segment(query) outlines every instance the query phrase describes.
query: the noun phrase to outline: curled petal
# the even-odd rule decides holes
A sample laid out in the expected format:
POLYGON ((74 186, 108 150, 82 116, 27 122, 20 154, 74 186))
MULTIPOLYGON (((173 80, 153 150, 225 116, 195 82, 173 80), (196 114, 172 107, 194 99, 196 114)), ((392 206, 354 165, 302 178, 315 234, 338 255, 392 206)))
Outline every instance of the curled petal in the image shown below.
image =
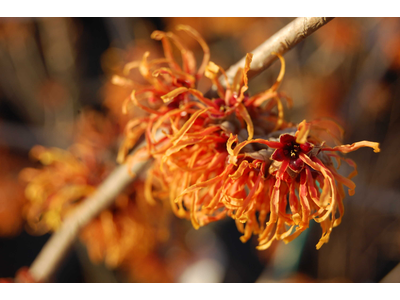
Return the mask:
POLYGON ((187 91, 196 97, 202 102, 210 107, 215 108, 218 112, 219 110, 219 108, 214 102, 207 98, 205 98, 201 92, 197 90, 194 89, 190 89, 187 91))
POLYGON ((177 96, 185 92, 187 92, 197 97, 201 102, 214 109, 213 113, 220 114, 219 108, 214 102, 209 99, 205 98, 201 92, 197 90, 193 89, 189 89, 184 87, 180 87, 176 89, 163 96, 161 96, 161 98, 164 102, 165 103, 170 101, 177 96))
POLYGON ((299 156, 304 162, 305 163, 314 169, 321 172, 323 175, 328 181, 331 191, 331 202, 329 206, 329 208, 325 215, 320 218, 315 218, 313 219, 317 222, 321 222, 325 220, 326 220, 336 207, 337 203, 337 189, 335 184, 333 175, 332 174, 329 169, 326 168, 320 160, 315 157, 314 156, 311 160, 307 155, 301 153, 299 156))
POLYGON ((276 53, 270 53, 277 55, 281 62, 281 67, 280 72, 276 81, 271 88, 264 92, 260 94, 256 95, 251 98, 250 99, 248 103, 250 104, 254 102, 254 106, 259 106, 264 102, 267 100, 280 96, 284 97, 288 102, 288 106, 291 107, 292 105, 292 100, 283 93, 278 93, 277 90, 280 84, 283 79, 285 71, 285 63, 284 59, 280 54, 276 53))
MULTIPOLYGON (((217 88, 218 94, 221 98, 225 98, 225 90, 219 81, 218 77, 218 73, 221 69, 221 71, 224 75, 226 78, 226 82, 228 82, 227 79, 226 74, 221 67, 215 64, 214 62, 210 61, 207 66, 205 70, 205 76, 210 79, 217 88)), ((229 89, 229 83, 227 83, 227 89, 229 89)))
POLYGON ((232 92, 237 95, 239 91, 242 78, 242 69, 240 66, 237 71, 234 77, 232 85, 232 92))
POLYGON ((233 155, 236 156, 240 153, 240 152, 246 145, 254 143, 258 143, 266 145, 271 148, 279 148, 283 147, 282 143, 263 139, 255 139, 251 140, 248 140, 241 143, 236 146, 233 151, 233 155))
POLYGON ((279 149, 276 149, 273 153, 271 157, 272 160, 281 161, 283 161, 285 159, 284 150, 281 148, 277 148, 279 149))
POLYGON ((297 227, 295 232, 289 236, 283 239, 284 243, 286 243, 286 244, 292 241, 298 237, 303 231, 307 229, 307 227, 300 225, 301 226, 297 227))
POLYGON ((198 41, 204 52, 202 63, 197 72, 197 76, 198 78, 202 76, 210 58, 210 52, 209 48, 207 44, 197 31, 191 27, 186 25, 178 25, 176 30, 181 30, 185 31, 198 41))
POLYGON ((139 67, 141 62, 139 61, 133 61, 129 63, 128 63, 124 66, 123 73, 123 74, 127 76, 127 74, 128 76, 131 70, 139 67))
POLYGON ((186 73, 181 71, 169 69, 170 68, 160 68, 156 70, 151 74, 155 77, 157 77, 161 74, 166 74, 170 76, 173 80, 176 83, 178 79, 182 79, 188 82, 192 83, 196 82, 195 81, 194 77, 189 74, 186 73))
POLYGON ((210 79, 212 80, 216 78, 217 78, 220 67, 214 63, 215 62, 210 61, 207 66, 205 70, 205 76, 210 79))
POLYGON ((133 82, 129 79, 116 75, 114 75, 111 80, 112 84, 119 86, 133 86, 133 82))
POLYGON ((324 184, 322 188, 322 192, 320 196, 319 202, 321 207, 327 207, 328 205, 331 201, 331 191, 329 182, 328 178, 324 178, 324 184))
POLYGON ((194 197, 192 197, 192 201, 191 205, 190 214, 191 221, 193 226, 196 230, 200 228, 200 225, 197 219, 196 214, 197 204, 199 196, 199 192, 197 189, 194 193, 194 197))
POLYGON ((152 190, 153 174, 153 170, 151 169, 149 169, 147 173, 147 176, 145 182, 144 195, 146 200, 150 205, 154 206, 156 203, 156 202, 153 196, 152 190))
POLYGON ((131 94, 130 98, 135 105, 144 110, 150 113, 158 115, 162 115, 163 113, 160 112, 152 109, 141 104, 137 99, 135 95, 136 90, 133 90, 131 94))
POLYGON ((249 164, 247 160, 243 160, 240 164, 238 168, 234 174, 229 175, 230 178, 234 180, 236 180, 243 175, 244 172, 247 168, 249 164))
POLYGON ((311 124, 306 122, 306 120, 304 120, 299 124, 298 129, 298 130, 295 135, 296 139, 296 142, 299 144, 303 144, 307 142, 307 138, 310 130, 310 126, 311 124))
POLYGON ((183 137, 185 134, 191 127, 199 116, 209 110, 209 108, 205 108, 207 109, 200 110, 193 114, 192 115, 189 119, 174 137, 175 138, 171 139, 171 142, 176 145, 183 137))
POLYGON ((292 213, 292 218, 295 224, 297 225, 300 223, 301 219, 299 211, 299 203, 298 199, 296 195, 295 187, 295 183, 291 183, 290 187, 289 200, 290 209, 292 213))
POLYGON ((244 97, 244 93, 247 91, 248 87, 248 79, 247 74, 250 69, 250 65, 253 57, 253 54, 249 53, 247 53, 245 61, 245 66, 242 72, 243 84, 242 89, 241 87, 240 95, 237 101, 240 103, 243 99, 244 97))
POLYGON ((254 128, 252 120, 247 110, 244 105, 240 103, 238 106, 238 111, 240 116, 246 121, 248 134, 248 140, 250 140, 253 138, 254 134, 254 128))
POLYGON ((227 150, 230 156, 229 160, 230 164, 232 164, 236 165, 237 158, 234 153, 234 149, 233 151, 232 146, 234 143, 238 143, 238 139, 237 135, 234 135, 231 133, 229 138, 227 142, 227 150))
POLYGON ((196 66, 196 61, 192 52, 192 51, 188 50, 182 43, 180 39, 173 33, 168 31, 167 35, 174 43, 180 51, 182 56, 182 62, 185 73, 194 74, 196 66))
POLYGON ((334 176, 337 181, 346 186, 349 188, 349 194, 350 196, 354 195, 356 186, 354 182, 348 178, 345 177, 336 172, 333 168, 330 168, 330 169, 334 176))
POLYGON ((323 234, 321 238, 316 246, 316 249, 319 250, 322 246, 323 244, 328 243, 331 231, 332 232, 333 227, 330 221, 331 220, 326 220, 320 223, 322 228, 323 234))
POLYGON ((157 40, 161 40, 164 50, 165 57, 167 58, 169 63, 171 67, 172 68, 176 70, 181 70, 180 66, 178 65, 174 59, 172 52, 172 48, 167 36, 168 35, 164 32, 156 30, 151 34, 151 38, 157 40))
POLYGON ((283 123, 284 121, 284 111, 281 99, 280 98, 276 96, 274 99, 276 101, 278 112, 278 118, 276 122, 276 124, 274 128, 274 131, 279 129, 283 123))
POLYGON ((205 70, 205 76, 211 80, 215 80, 213 79, 217 78, 219 70, 219 66, 214 63, 215 62, 210 61, 207 66, 205 70))
POLYGON ((200 189, 206 187, 219 181, 227 174, 230 172, 233 166, 234 165, 229 165, 225 170, 224 172, 217 176, 213 178, 206 181, 197 183, 184 190, 180 196, 182 196, 188 193, 190 193, 200 189))
POLYGON ((164 103, 166 103, 172 100, 177 96, 183 93, 188 91, 188 89, 184 87, 180 87, 178 88, 177 88, 167 94, 163 96, 161 96, 161 100, 162 99, 164 103))
POLYGON ((279 168, 277 172, 276 177, 279 178, 283 179, 283 175, 284 175, 287 169, 290 164, 291 161, 287 160, 284 160, 279 168))
POLYGON ((307 180, 306 173, 302 171, 300 178, 300 183, 299 194, 300 202, 302 209, 302 220, 303 226, 308 227, 309 222, 309 218, 311 210, 310 204, 308 200, 307 180))
POLYGON ((276 81, 272 87, 271 88, 272 91, 276 91, 278 88, 283 79, 285 72, 285 61, 283 57, 278 53, 273 52, 272 54, 278 56, 279 59, 281 63, 281 67, 280 72, 276 81))
POLYGON ((373 148, 375 153, 376 153, 380 152, 379 143, 375 142, 365 141, 362 141, 351 144, 343 145, 342 145, 331 148, 330 147, 326 147, 322 148, 322 151, 339 151, 343 153, 348 153, 356 150, 362 147, 368 147, 373 148))

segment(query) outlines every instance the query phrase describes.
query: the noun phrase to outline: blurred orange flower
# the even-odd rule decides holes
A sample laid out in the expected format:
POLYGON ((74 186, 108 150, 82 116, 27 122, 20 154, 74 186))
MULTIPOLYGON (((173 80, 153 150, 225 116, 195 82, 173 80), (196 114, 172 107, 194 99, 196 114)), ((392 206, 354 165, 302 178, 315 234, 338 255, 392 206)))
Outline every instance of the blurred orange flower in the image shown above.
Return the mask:
MULTIPOLYGON (((35 234, 43 234, 49 231, 56 231, 68 215, 72 214, 79 204, 94 192, 99 184, 103 181, 116 166, 116 146, 118 142, 118 131, 114 124, 108 117, 93 111, 85 111, 76 125, 77 133, 74 144, 67 150, 35 146, 31 151, 31 155, 43 164, 43 168, 26 168, 20 172, 20 178, 27 183, 25 193, 27 200, 24 209, 28 232, 35 234)), ((102 212, 100 216, 92 220, 82 231, 80 237, 82 242, 86 245, 90 259, 95 263, 105 262, 108 267, 113 268, 121 267, 130 274, 131 280, 148 282, 152 281, 167 282, 172 281, 161 258, 153 271, 137 275, 135 266, 148 257, 153 256, 157 257, 158 246, 168 239, 168 216, 171 210, 160 202, 156 205, 149 205, 144 198, 144 182, 139 180, 132 186, 123 191, 117 198, 114 205, 102 212)))

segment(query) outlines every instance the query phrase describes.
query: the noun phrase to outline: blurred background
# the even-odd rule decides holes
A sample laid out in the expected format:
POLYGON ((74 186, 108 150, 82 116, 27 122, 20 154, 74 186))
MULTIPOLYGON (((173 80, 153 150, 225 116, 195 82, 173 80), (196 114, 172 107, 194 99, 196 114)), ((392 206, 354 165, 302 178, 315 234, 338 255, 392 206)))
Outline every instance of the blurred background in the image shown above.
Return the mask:
MULTIPOLYGON (((281 89, 294 100, 294 108, 286 111, 287 119, 296 122, 322 117, 334 118, 345 130, 345 143, 367 140, 381 143, 381 151, 378 155, 366 148, 347 155, 358 164, 359 174, 353 179, 357 186, 355 196, 344 198, 345 214, 341 225, 333 230, 330 241, 318 251, 314 248, 321 234, 319 226, 314 223, 298 239, 287 245, 277 241, 266 251, 255 250, 256 238, 242 245, 233 220, 227 219, 194 231, 189 221, 170 216, 165 217, 168 234, 153 231, 162 238, 149 241, 147 237, 153 234, 142 219, 129 209, 135 189, 87 227, 54 278, 55 282, 400 282, 400 227, 400 100, 400 18, 336 18, 306 39, 285 55, 286 73, 281 89), (121 238, 117 251, 106 225, 111 220, 120 236, 131 237, 122 228, 132 220, 144 225, 136 244, 130 244, 121 238)), ((19 174, 23 168, 41 166, 28 153, 35 144, 66 149, 81 139, 79 130, 86 128, 81 116, 96 115, 88 126, 98 133, 95 140, 109 147, 107 168, 115 162, 115 150, 121 141, 119 137, 127 121, 120 108, 129 91, 111 84, 112 74, 121 74, 124 65, 133 60, 140 60, 146 50, 154 57, 163 57, 161 43, 150 39, 153 30, 173 31, 178 24, 190 25, 202 35, 210 47, 212 61, 226 69, 290 22, 294 18, 0 18, 0 277, 13 277, 20 267, 29 266, 49 237, 51 230, 33 230, 29 223, 32 204, 26 199, 24 191, 26 184, 19 174)), ((271 87, 276 79, 280 66, 278 62, 249 82, 251 95, 271 87)), ((202 49, 194 40, 184 39, 187 46, 192 49, 198 61, 202 58, 202 49)), ((206 79, 199 83, 199 89, 205 92, 211 87, 206 79)))

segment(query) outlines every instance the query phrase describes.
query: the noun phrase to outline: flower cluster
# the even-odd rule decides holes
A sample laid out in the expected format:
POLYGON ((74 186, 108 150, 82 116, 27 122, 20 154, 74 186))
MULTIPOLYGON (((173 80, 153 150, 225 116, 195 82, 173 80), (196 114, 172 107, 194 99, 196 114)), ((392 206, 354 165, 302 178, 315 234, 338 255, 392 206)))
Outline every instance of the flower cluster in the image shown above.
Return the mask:
MULTIPOLYGON (((253 54, 247 54, 245 65, 238 70, 232 83, 228 79, 223 68, 210 61, 208 47, 195 30, 179 26, 198 40, 204 51, 204 58, 200 68, 196 71, 193 55, 181 42, 175 34, 156 31, 151 37, 162 40, 166 58, 147 61, 149 53, 145 54, 142 61, 129 63, 126 68, 137 67, 150 85, 133 91, 130 98, 134 105, 148 113, 145 117, 133 118, 126 127, 126 138, 120 150, 119 161, 124 161, 129 151, 143 133, 147 142, 146 152, 155 160, 147 173, 145 197, 151 203, 156 198, 168 198, 175 214, 180 217, 190 219, 195 229, 228 216, 235 219, 239 231, 243 233, 241 239, 244 243, 254 234, 258 236, 260 250, 268 248, 274 240, 291 241, 307 228, 312 219, 321 224, 322 236, 317 246, 318 250, 328 240, 334 226, 339 225, 344 212, 343 199, 345 195, 344 186, 348 187, 350 196, 354 193, 355 185, 350 179, 357 174, 355 162, 340 155, 365 147, 370 147, 379 152, 379 143, 364 141, 348 145, 341 145, 343 131, 335 122, 328 120, 317 120, 295 124, 285 121, 282 98, 291 106, 291 99, 277 90, 285 74, 285 60, 278 54, 281 64, 281 70, 275 83, 267 90, 253 96, 248 95, 248 74, 253 54), (195 88, 203 75, 211 80, 216 89, 216 97, 207 97, 195 88), (340 174, 337 170, 343 160, 355 169, 347 178, 340 174), (174 43, 182 55, 182 68, 173 58, 170 41, 174 43), (220 75, 225 79, 223 85, 219 80, 220 75)), ((118 78, 119 82, 129 83, 129 78, 118 78)))
POLYGON ((75 137, 74 144, 67 150, 56 148, 47 148, 38 145, 31 149, 30 155, 44 166, 43 168, 26 168, 21 171, 20 178, 27 183, 25 195, 29 201, 24 210, 25 216, 29 230, 37 234, 43 234, 50 230, 57 230, 65 216, 71 213, 80 202, 90 195, 115 166, 112 148, 115 142, 114 137, 117 131, 112 122, 106 117, 94 111, 85 111, 76 124, 78 133, 75 137))
MULTIPOLYGON (((131 87, 132 91, 130 95, 125 101, 123 105, 123 112, 128 112, 130 102, 149 114, 144 117, 134 118, 126 125, 126 133, 127 137, 118 156, 118 161, 121 162, 127 157, 128 152, 146 130, 153 125, 160 124, 171 115, 178 115, 191 107, 179 107, 185 102, 184 95, 176 97, 166 106, 161 96, 177 89, 193 89, 197 81, 202 75, 209 60, 209 49, 207 45, 197 32, 190 27, 181 25, 177 29, 185 32, 197 40, 203 49, 204 55, 202 63, 198 69, 196 67, 196 61, 192 52, 186 48, 178 36, 170 32, 166 33, 159 31, 154 31, 151 36, 154 39, 161 40, 164 50, 165 58, 149 60, 150 52, 144 53, 142 60, 129 63, 124 67, 124 74, 128 77, 114 76, 112 80, 115 84, 126 87, 131 87), (146 80, 147 84, 139 84, 129 78, 129 74, 134 69, 138 69, 143 78, 146 80), (179 49, 182 59, 182 67, 174 60, 170 40, 179 49)), ((154 144, 148 138, 149 148, 154 144)), ((145 136, 149 137, 149 133, 145 136)))
MULTIPOLYGON (((35 235, 43 234, 49 231, 57 231, 65 219, 70 215, 95 191, 98 186, 111 172, 117 166, 115 161, 119 132, 117 126, 108 116, 94 111, 86 110, 77 123, 77 134, 71 147, 67 150, 35 146, 31 151, 31 156, 40 162, 44 166, 40 168, 25 168, 20 173, 20 178, 27 183, 25 191, 27 202, 24 208, 24 212, 27 223, 27 231, 35 235)), ((126 273, 131 280, 147 282, 167 282, 172 281, 164 263, 158 254, 158 248, 168 239, 169 233, 166 224, 171 213, 168 205, 150 205, 144 198, 144 182, 140 178, 135 184, 126 188, 121 194, 116 197, 115 204, 105 210, 85 226, 80 234, 80 239, 87 247, 89 257, 93 263, 105 262, 106 266, 110 268, 118 268, 126 273), (153 260, 154 268, 145 272, 137 272, 144 262, 153 260)))

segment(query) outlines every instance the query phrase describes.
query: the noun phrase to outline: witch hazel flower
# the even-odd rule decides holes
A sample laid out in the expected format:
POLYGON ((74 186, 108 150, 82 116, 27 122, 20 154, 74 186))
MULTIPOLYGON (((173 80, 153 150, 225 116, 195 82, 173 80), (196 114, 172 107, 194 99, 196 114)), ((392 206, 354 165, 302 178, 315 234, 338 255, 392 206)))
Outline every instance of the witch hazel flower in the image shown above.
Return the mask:
POLYGON ((313 145, 308 142, 301 144, 297 143, 295 136, 288 134, 282 134, 279 139, 280 147, 275 150, 271 157, 271 159, 275 161, 282 162, 281 169, 285 170, 289 167, 292 172, 297 172, 301 171, 304 166, 304 163, 299 156, 302 154, 307 154, 313 149, 313 145))
MULTIPOLYGON (((20 179, 26 182, 24 214, 27 231, 38 236, 50 231, 57 232, 65 222, 96 190, 101 183, 112 171, 116 165, 113 151, 117 142, 118 130, 109 115, 105 115, 89 110, 85 110, 76 124, 78 134, 74 138, 74 143, 66 150, 55 148, 47 148, 37 145, 31 150, 30 155, 41 163, 43 167, 33 168, 25 168, 20 173, 20 179)), ((94 263, 104 262, 106 266, 113 269, 118 268, 136 276, 135 280, 152 281, 169 281, 166 270, 166 265, 157 251, 169 236, 168 221, 171 214, 168 205, 149 205, 145 199, 145 183, 139 178, 135 183, 126 188, 117 196, 113 205, 103 210, 98 217, 94 218, 83 227, 80 233, 80 240, 86 246, 90 260, 94 263), (139 266, 143 266, 147 261, 152 261, 154 266, 145 272, 138 272, 139 266)), ((17 275, 17 279, 29 282, 29 273, 23 272, 17 275)))
POLYGON ((127 125, 125 129, 125 138, 119 152, 117 161, 121 163, 126 160, 128 153, 136 144, 141 136, 145 133, 148 146, 148 150, 152 151, 153 147, 157 144, 156 139, 154 134, 153 125, 168 121, 170 117, 184 113, 194 105, 188 103, 188 96, 184 93, 176 96, 166 105, 161 97, 171 92, 182 87, 186 89, 195 88, 199 79, 203 76, 205 68, 209 61, 209 48, 200 35, 192 27, 181 25, 176 29, 182 31, 198 41, 204 52, 203 59, 200 66, 197 68, 193 52, 185 46, 181 39, 175 34, 171 32, 154 31, 151 36, 153 39, 162 41, 165 57, 149 60, 150 52, 145 52, 141 61, 134 61, 127 64, 124 69, 124 73, 125 77, 115 75, 111 80, 114 84, 133 89, 130 95, 123 103, 123 112, 127 114, 131 104, 145 112, 145 116, 137 117, 133 117, 127 125), (130 79, 130 72, 135 69, 139 70, 140 74, 147 83, 145 84, 140 84, 130 79), (182 58, 182 65, 178 64, 173 55, 172 45, 178 48, 182 58))
MULTIPOLYGON (((265 145, 273 152, 265 162, 268 167, 268 175, 266 179, 269 186, 266 190, 268 197, 261 200, 256 197, 247 203, 248 207, 243 209, 246 213, 238 217, 242 219, 254 219, 257 212, 259 216, 259 227, 252 224, 246 224, 247 230, 259 235, 259 244, 258 249, 262 250, 268 248, 274 240, 282 240, 287 243, 294 239, 309 226, 311 219, 321 224, 322 236, 317 246, 318 250, 323 244, 328 242, 333 228, 339 225, 344 213, 343 199, 345 195, 344 186, 349 187, 349 196, 354 194, 355 185, 350 179, 357 174, 356 165, 352 160, 344 158, 340 154, 354 151, 362 147, 371 147, 376 152, 380 151, 378 142, 361 141, 350 145, 340 145, 328 148, 320 138, 320 130, 331 133, 328 126, 339 128, 333 122, 325 120, 317 120, 309 123, 302 121, 294 134, 286 133, 280 135, 278 139, 272 140, 255 139, 237 144, 230 152, 230 162, 234 164, 242 149, 250 143, 265 145), (340 175, 334 165, 334 159, 338 167, 343 160, 356 169, 347 177, 340 175), (264 227, 265 216, 269 214, 269 218, 264 227), (268 204, 261 207, 260 201, 268 204)), ((230 145, 238 139, 231 136, 230 145)), ((335 140, 339 138, 332 135, 335 140)))
MULTIPOLYGON (((226 89, 219 85, 218 90, 219 98, 207 98, 198 90, 181 87, 161 97, 168 104, 183 93, 191 96, 188 100, 191 109, 186 111, 185 118, 180 114, 172 115, 172 112, 168 114, 170 123, 163 124, 172 127, 167 129, 173 134, 169 134, 153 149, 160 149, 151 153, 155 161, 152 170, 160 168, 160 175, 168 187, 170 200, 174 212, 180 217, 190 218, 195 229, 227 216, 235 217, 235 212, 244 198, 246 204, 256 192, 261 180, 261 176, 256 170, 265 168, 265 163, 259 160, 249 162, 248 167, 255 169, 238 181, 236 178, 243 168, 237 170, 235 166, 227 167, 226 163, 229 156, 227 145, 229 138, 229 134, 235 134, 242 140, 251 140, 255 134, 265 134, 287 125, 283 120, 283 113, 276 113, 271 110, 275 106, 268 105, 260 107, 264 100, 271 99, 279 108, 281 103, 276 90, 279 84, 274 84, 272 88, 251 98, 245 94, 247 87, 247 73, 250 67, 252 55, 248 54, 244 69, 239 70, 232 85, 226 79, 226 89), (246 195, 245 186, 251 186, 250 194, 246 195), (257 125, 264 119, 263 126, 257 125)), ((219 71, 225 75, 224 69, 210 62, 206 69, 206 76, 215 82, 219 71)), ((283 63, 277 82, 281 81, 284 71, 284 60, 280 57, 283 63)), ((162 123, 158 122, 152 127, 152 132, 160 129, 162 123)))
MULTIPOLYGON (((181 193, 196 182, 200 183, 212 178, 216 173, 222 176, 229 175, 225 170, 225 162, 228 155, 226 144, 230 133, 240 133, 245 139, 254 137, 254 128, 251 118, 256 106, 251 106, 251 110, 246 110, 247 100, 252 105, 275 95, 276 83, 267 97, 264 92, 257 98, 250 98, 244 93, 247 89, 247 75, 252 57, 249 53, 244 69, 239 70, 232 86, 226 79, 227 87, 225 91, 221 86, 218 93, 221 98, 211 99, 204 97, 202 93, 195 89, 196 82, 183 86, 176 85, 179 81, 163 82, 172 90, 160 97, 164 105, 159 105, 156 109, 150 108, 154 95, 160 95, 165 91, 159 89, 159 84, 154 79, 148 78, 152 86, 146 87, 148 91, 152 90, 153 94, 143 97, 141 102, 132 95, 132 103, 148 113, 145 118, 132 118, 126 128, 126 138, 120 150, 119 162, 125 161, 128 152, 138 140, 141 134, 145 136, 147 143, 147 148, 140 152, 134 157, 127 157, 132 162, 140 155, 146 158, 145 152, 156 160, 148 172, 146 187, 147 200, 151 203, 155 203, 152 191, 154 188, 167 187, 165 191, 169 196, 174 212, 181 217, 191 216, 193 224, 198 228, 198 223, 203 225, 216 218, 214 215, 201 213, 196 207, 201 206, 214 210, 213 205, 220 197, 202 198, 198 204, 190 205, 195 197, 181 197, 181 193), (164 137, 156 138, 156 132, 164 132, 164 137), (147 99, 147 107, 143 104, 147 99), (200 220, 196 221, 199 214, 200 220)), ((190 75, 197 80, 204 74, 215 82, 218 72, 225 74, 224 70, 211 62, 203 67, 209 58, 208 47, 201 38, 194 30, 181 25, 198 40, 204 51, 204 57, 201 67, 195 72, 187 66, 196 64, 192 62, 183 65, 183 71, 190 75)), ((170 70, 180 67, 174 62, 171 50, 171 46, 168 41, 172 40, 184 56, 189 52, 177 39, 172 33, 157 32, 151 36, 160 38, 163 43, 166 58, 170 65, 170 70)), ((264 109, 265 113, 264 117, 268 119, 270 130, 276 127, 282 114, 269 113, 273 108, 264 109)), ((161 73, 166 72, 164 68, 153 71, 152 76, 158 78, 161 73)), ((183 59, 183 64, 190 59, 183 59)), ((143 73, 149 75, 149 70, 143 73)), ((222 191, 220 186, 217 191, 222 191)))
MULTIPOLYGON (((230 217, 235 220, 238 230, 243 233, 240 241, 245 242, 254 235, 258 236, 260 250, 266 249, 276 240, 291 241, 307 229, 312 220, 321 224, 322 236, 316 248, 328 242, 332 229, 340 224, 344 211, 343 201, 345 194, 344 186, 348 187, 350 195, 354 194, 355 185, 350 179, 357 174, 355 163, 341 155, 365 147, 370 147, 379 153, 379 144, 366 141, 359 142, 349 145, 341 145, 343 131, 334 121, 324 120, 304 121, 297 125, 285 120, 282 98, 286 99, 290 108, 292 100, 278 89, 285 72, 285 60, 279 55, 281 69, 276 81, 269 89, 253 96, 248 95, 248 74, 253 54, 247 54, 244 67, 239 69, 231 84, 223 68, 210 61, 204 69, 200 68, 196 78, 201 77, 200 71, 215 84, 217 96, 208 98, 193 86, 182 86, 170 85, 171 90, 159 96, 163 103, 155 110, 148 110, 149 115, 144 119, 132 119, 131 125, 142 126, 148 147, 142 151, 154 159, 146 180, 146 199, 153 204, 156 198, 169 198, 172 209, 178 217, 190 219, 195 229, 226 217, 230 217), (347 163, 355 169, 347 178, 336 170, 335 163, 338 167, 342 161, 347 163), (325 144, 332 139, 336 146, 330 148, 325 144), (218 80, 220 74, 225 78, 225 87, 218 80), (162 138, 155 138, 157 132, 163 132, 162 138)), ((166 58, 171 61, 172 57, 166 50, 166 58)), ((197 37, 201 45, 203 39, 197 37)))

